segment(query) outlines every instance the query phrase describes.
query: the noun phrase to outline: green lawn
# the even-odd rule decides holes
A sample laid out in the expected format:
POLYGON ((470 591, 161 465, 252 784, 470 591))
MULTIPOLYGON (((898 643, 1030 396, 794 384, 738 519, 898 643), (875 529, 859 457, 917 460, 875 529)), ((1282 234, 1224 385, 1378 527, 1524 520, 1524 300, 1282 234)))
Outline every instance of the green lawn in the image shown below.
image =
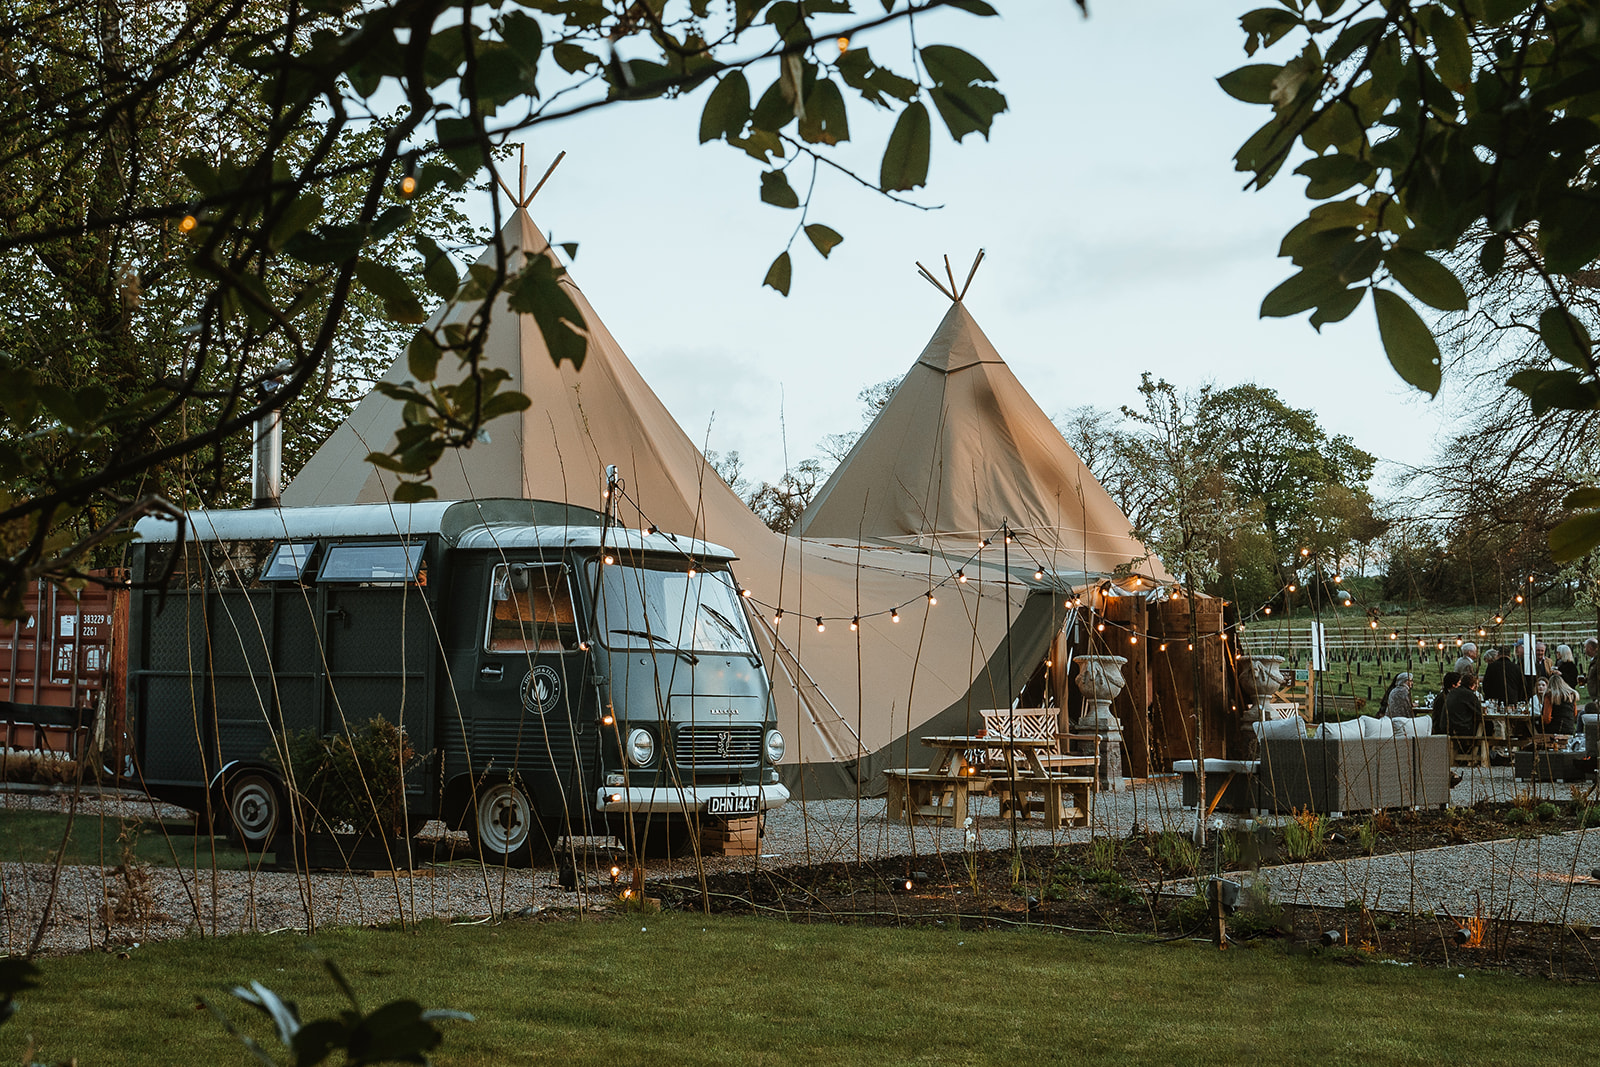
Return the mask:
POLYGON ((796 1064, 1269 1063, 1274 1064, 1571 1063, 1600 1040, 1594 987, 1371 963, 1354 967, 1347 956, 1290 956, 1267 944, 1221 952, 1193 941, 1163 944, 1032 931, 988 932, 785 924, 777 921, 657 915, 644 918, 326 933, 309 944, 293 934, 175 942, 138 949, 127 960, 104 954, 43 960, 43 987, 24 995, 19 1014, 0 1030, 0 1062, 18 1062, 32 1038, 37 1059, 85 1064, 248 1064, 248 1055, 195 1000, 207 997, 273 1048, 261 1019, 226 995, 228 986, 254 979, 298 1002, 306 1018, 342 1007, 319 963, 323 956, 339 961, 368 1009, 398 996, 473 1013, 473 1023, 450 1023, 435 1062, 442 1064, 796 1064))
POLYGON ((81 814, 70 822, 66 814, 15 809, 0 811, 0 862, 54 863, 65 842, 67 864, 113 867, 122 862, 124 850, 131 847, 137 860, 148 865, 240 869, 259 864, 259 857, 248 856, 225 838, 196 834, 193 823, 162 823, 155 820, 128 820, 81 814))

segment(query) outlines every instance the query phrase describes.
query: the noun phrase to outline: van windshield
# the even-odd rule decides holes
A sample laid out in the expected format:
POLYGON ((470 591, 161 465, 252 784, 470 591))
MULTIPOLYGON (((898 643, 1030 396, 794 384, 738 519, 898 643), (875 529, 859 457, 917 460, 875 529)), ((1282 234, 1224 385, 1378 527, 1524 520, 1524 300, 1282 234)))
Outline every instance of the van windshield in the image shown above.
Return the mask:
POLYGON ((739 596, 729 570, 698 570, 691 576, 687 569, 664 559, 658 566, 644 560, 636 564, 615 564, 603 567, 599 608, 599 629, 606 644, 613 648, 667 648, 697 652, 754 655, 739 596))

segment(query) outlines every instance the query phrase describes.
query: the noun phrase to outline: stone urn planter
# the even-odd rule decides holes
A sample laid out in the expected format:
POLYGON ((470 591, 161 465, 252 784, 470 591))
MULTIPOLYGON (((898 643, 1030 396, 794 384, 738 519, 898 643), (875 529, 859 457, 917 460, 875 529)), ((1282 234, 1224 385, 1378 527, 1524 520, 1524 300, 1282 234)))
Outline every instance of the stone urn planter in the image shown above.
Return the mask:
POLYGON ((1098 735, 1100 759, 1097 771, 1099 788, 1108 791, 1124 791, 1126 787, 1122 774, 1122 734, 1120 722, 1111 710, 1111 703, 1126 685, 1120 669, 1128 662, 1125 657, 1110 655, 1086 655, 1073 658, 1079 669, 1075 682, 1087 705, 1078 721, 1078 731, 1098 735))
POLYGON ((1285 657, 1272 655, 1250 657, 1250 668, 1255 691, 1255 721, 1264 721, 1274 717, 1271 707, 1273 695, 1284 686, 1285 680, 1281 667, 1285 657))

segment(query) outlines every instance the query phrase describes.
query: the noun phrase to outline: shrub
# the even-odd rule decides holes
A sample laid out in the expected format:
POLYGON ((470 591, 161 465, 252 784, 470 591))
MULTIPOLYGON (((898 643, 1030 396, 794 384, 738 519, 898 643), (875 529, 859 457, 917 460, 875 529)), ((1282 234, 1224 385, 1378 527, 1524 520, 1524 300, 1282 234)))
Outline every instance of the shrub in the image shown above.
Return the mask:
POLYGON ((400 835, 405 829, 404 773, 416 757, 402 728, 378 717, 359 729, 324 737, 311 730, 289 735, 284 746, 288 767, 273 751, 266 754, 297 792, 297 798, 305 807, 308 829, 329 832, 348 828, 359 834, 400 835))
POLYGON ((1293 861, 1302 862, 1324 853, 1327 830, 1326 817, 1310 811, 1295 810, 1292 819, 1283 826, 1285 853, 1293 861))
POLYGON ((1512 807, 1505 812, 1504 821, 1509 825, 1523 825, 1531 822, 1532 816, 1528 809, 1520 807, 1512 807))
POLYGON ((1559 813, 1556 805, 1547 801, 1540 804, 1535 808, 1533 813, 1536 818, 1543 822, 1548 821, 1556 817, 1559 813))
POLYGON ((1185 835, 1171 831, 1163 831, 1154 838, 1150 854, 1163 868, 1176 875, 1191 875, 1198 869, 1200 862, 1200 849, 1185 835))
POLYGON ((1122 856, 1124 843, 1121 839, 1112 837, 1100 837, 1092 839, 1089 845, 1087 863, 1091 870, 1104 872, 1113 870, 1122 856))
POLYGON ((1378 831, 1373 819, 1370 819, 1358 826, 1356 833, 1356 844, 1363 853, 1370 855, 1374 852, 1378 835, 1378 831))

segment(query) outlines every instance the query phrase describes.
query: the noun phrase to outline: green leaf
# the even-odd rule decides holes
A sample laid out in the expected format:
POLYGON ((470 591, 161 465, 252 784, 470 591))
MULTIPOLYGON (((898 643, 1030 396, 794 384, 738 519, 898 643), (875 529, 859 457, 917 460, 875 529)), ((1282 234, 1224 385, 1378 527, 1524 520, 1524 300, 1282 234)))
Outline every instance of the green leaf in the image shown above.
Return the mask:
POLYGON ((458 170, 467 175, 474 175, 482 168, 484 161, 477 135, 477 129, 471 120, 458 118, 441 118, 435 122, 437 140, 445 156, 458 170))
POLYGON ((1508 385, 1528 395, 1534 416, 1540 416, 1552 410, 1592 410, 1600 403, 1600 388, 1577 371, 1565 370, 1530 370, 1519 371, 1508 380, 1508 385))
POLYGON ((813 223, 805 226, 805 234, 824 258, 828 257, 831 250, 843 241, 843 237, 832 229, 822 224, 813 223))
POLYGON ((397 503, 413 503, 437 498, 437 492, 435 488, 427 483, 410 481, 401 481, 395 488, 391 498, 397 503))
POLYGON ((1592 341, 1583 323, 1569 313, 1558 307, 1546 308, 1540 317, 1539 324, 1540 335, 1551 354, 1562 361, 1581 370, 1589 369, 1592 341))
POLYGON ((794 209, 799 207, 800 203, 798 196, 791 187, 784 173, 780 170, 770 170, 762 173, 760 178, 761 186, 760 200, 784 209, 794 209))
POLYGON ((501 38, 529 71, 528 80, 531 90, 532 72, 536 68, 543 45, 543 33, 538 21, 519 11, 506 12, 501 21, 501 38))
POLYGON ((575 260, 578 253, 579 246, 579 242, 563 242, 554 246, 561 249, 569 261, 575 260))
POLYGON ((924 66, 935 83, 929 93, 954 140, 960 143, 968 133, 977 132, 988 138, 994 116, 1008 108, 1005 96, 985 83, 995 82, 995 77, 982 62, 963 50, 945 45, 929 45, 920 50, 924 66))
POLYGON ((296 235, 304 231, 320 217, 324 208, 324 199, 316 192, 307 192, 294 200, 283 212, 271 233, 269 245, 274 250, 281 250, 288 241, 296 235))
POLYGON ((931 147, 931 121, 925 106, 918 101, 907 106, 898 119, 887 144, 880 168, 880 188, 885 191, 909 190, 924 186, 927 180, 931 147))
POLYGON ((1248 64, 1216 79, 1219 85, 1229 95, 1245 103, 1264 105, 1270 103, 1274 81, 1283 68, 1279 64, 1248 64))
POLYGON ((763 286, 772 287, 786 297, 790 290, 792 265, 789 251, 785 251, 776 258, 771 265, 763 280, 763 286))
POLYGON ((1480 267, 1487 276, 1492 277, 1498 273, 1503 266, 1506 256, 1507 240, 1503 235, 1492 234, 1484 239, 1479 259, 1480 267))
POLYGON ((1556 563, 1566 563, 1579 559, 1593 550, 1600 542, 1600 512, 1589 512, 1567 520, 1554 527, 1549 533, 1549 546, 1552 558, 1556 563))
POLYGON ((1404 298, 1390 290, 1373 289, 1376 316, 1381 338, 1391 364, 1403 380, 1432 396, 1436 396, 1441 384, 1441 361, 1437 343, 1430 329, 1404 298))
POLYGON ((426 315, 415 294, 402 275, 391 266, 362 258, 355 263, 354 274, 363 286, 383 301, 386 315, 398 322, 417 324, 425 321, 426 315))
POLYGON ((805 113, 798 125, 799 135, 805 142, 831 145, 850 140, 844 99, 837 85, 830 79, 823 78, 816 81, 805 101, 805 113))
POLYGON ((708 98, 702 114, 699 132, 700 143, 722 138, 732 141, 740 136, 750 117, 751 110, 749 85, 742 71, 734 70, 728 73, 716 84, 708 98))
POLYGON ((413 338, 407 348, 408 370, 417 381, 428 382, 435 378, 438 364, 442 356, 442 351, 427 331, 419 331, 413 338))
POLYGON ((1298 272, 1273 289, 1261 302, 1259 317, 1284 317, 1297 314, 1319 305, 1324 299, 1339 299, 1344 287, 1333 270, 1325 267, 1311 267, 1298 272))
POLYGON ((1348 288, 1342 294, 1322 300, 1309 319, 1310 324, 1319 331, 1322 325, 1340 321, 1348 317, 1358 307, 1367 291, 1366 286, 1348 288))
POLYGON ((999 14, 991 5, 981 0, 945 0, 946 6, 954 7, 981 17, 994 17, 999 14))
POLYGON ((577 73, 593 66, 599 66, 600 59, 579 46, 563 41, 552 46, 552 55, 559 66, 569 74, 577 73))
POLYGON ((1452 271, 1427 254, 1400 247, 1392 247, 1384 254, 1384 263, 1395 279, 1417 298, 1430 306, 1442 311, 1464 311, 1469 306, 1463 285, 1452 271))
POLYGON ((459 274, 450 258, 431 237, 424 235, 416 238, 415 245, 423 258, 423 277, 428 289, 443 300, 454 299, 460 284, 459 274))
POLYGON ((1435 72, 1442 83, 1453 92, 1465 92, 1471 83, 1473 62, 1464 19, 1459 15, 1452 15, 1439 6, 1430 9, 1429 28, 1436 49, 1435 72))
POLYGON ((498 416, 528 409, 531 405, 531 398, 520 392, 509 391, 505 392, 497 392, 482 403, 479 408, 479 413, 482 420, 487 421, 498 416))
POLYGON ((1571 492, 1563 501, 1563 507, 1569 509, 1585 509, 1600 508, 1600 488, 1592 487, 1582 487, 1571 492))
POLYGON ((562 361, 571 361, 576 369, 581 369, 587 350, 586 323, 566 287, 561 284, 566 275, 565 269, 557 266, 547 256, 539 255, 529 259, 522 272, 514 281, 509 300, 511 310, 533 314, 553 361, 558 367, 562 361))

